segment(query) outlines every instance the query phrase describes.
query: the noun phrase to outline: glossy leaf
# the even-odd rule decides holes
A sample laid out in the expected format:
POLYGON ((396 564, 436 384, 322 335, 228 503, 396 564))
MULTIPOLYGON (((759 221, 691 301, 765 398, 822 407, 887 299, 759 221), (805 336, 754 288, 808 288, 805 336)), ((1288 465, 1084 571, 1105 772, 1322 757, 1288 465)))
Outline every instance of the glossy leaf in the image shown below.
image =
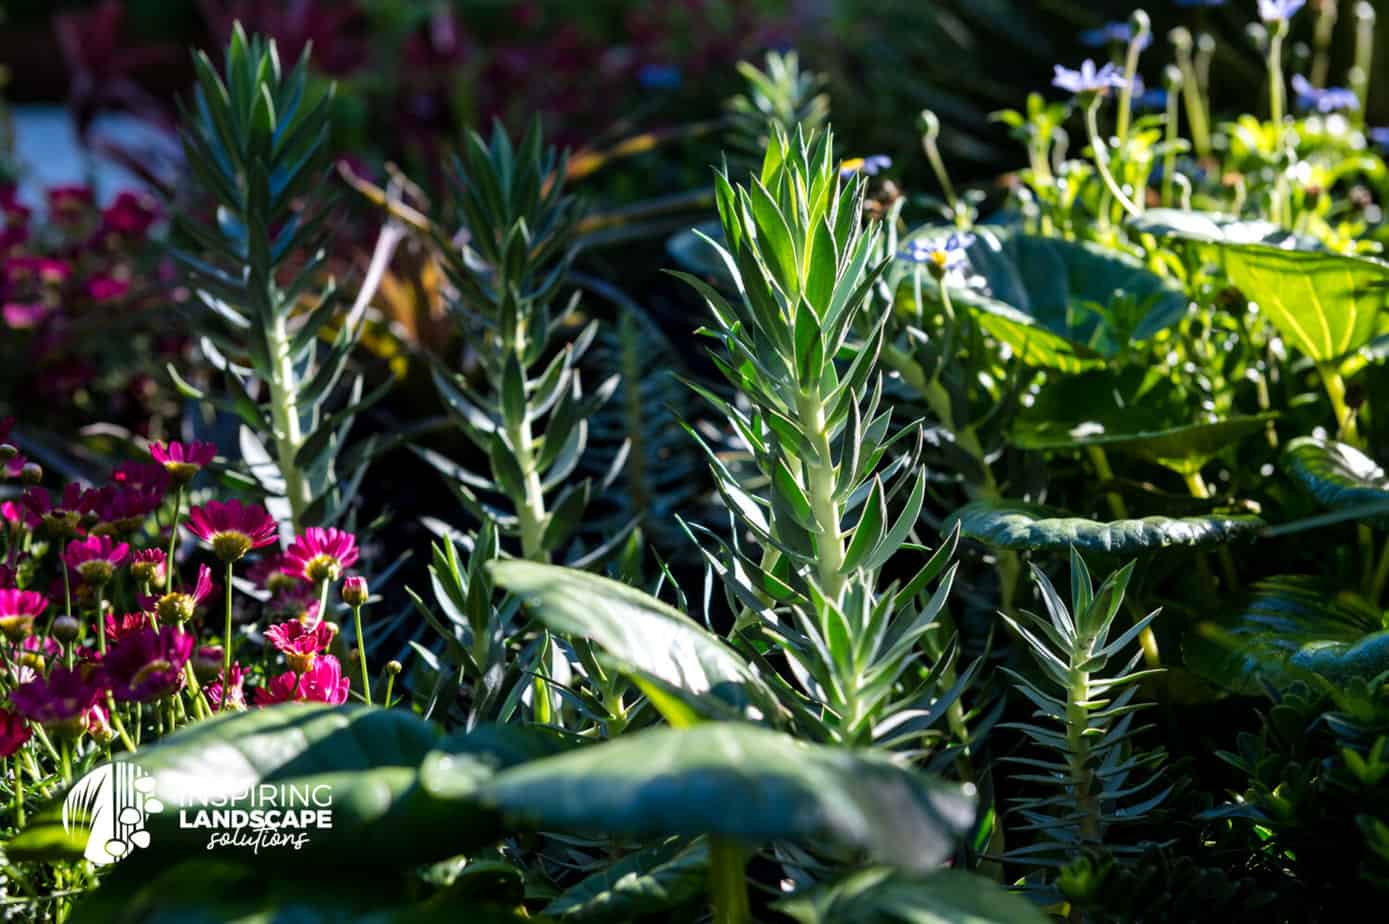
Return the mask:
POLYGON ((1310 673, 1342 686, 1352 678, 1370 679, 1389 669, 1389 630, 1385 630, 1378 610, 1361 598, 1309 577, 1277 577, 1258 583, 1248 604, 1227 620, 1203 623, 1189 632, 1183 645, 1188 665, 1210 681, 1235 692, 1256 694, 1264 682, 1280 687, 1310 673))
POLYGON ((969 263, 964 284, 951 285, 952 300, 975 308, 980 325, 1008 346, 1026 363, 1071 373, 1098 367, 1136 341, 1146 340, 1176 323, 1186 313, 1188 300, 1180 285, 1154 274, 1132 258, 1097 246, 980 227, 967 251, 969 263))
POLYGON ((695 695, 730 700, 748 699, 768 714, 774 710, 774 696, 746 661, 724 642, 680 612, 638 590, 615 581, 564 567, 515 560, 494 563, 491 568, 495 583, 523 599, 534 615, 554 630, 590 639, 619 661, 663 683, 695 695))
POLYGON ((884 869, 871 869, 852 874, 839 882, 781 902, 779 908, 801 924, 1045 924, 1049 919, 1037 906, 1020 894, 1013 892, 982 876, 958 870, 944 870, 925 877, 915 877, 884 869))
POLYGON ((1378 333, 1379 315, 1389 294, 1389 265, 1368 259, 1324 253, 1290 251, 1259 245, 1231 245, 1221 248, 1230 281, 1265 314, 1282 336, 1294 347, 1319 364, 1338 362, 1366 344, 1378 333))
POLYGON ((1124 554, 1169 547, 1203 547, 1252 538, 1266 525, 1256 516, 1215 514, 1176 518, 1158 516, 1104 522, 1071 515, 1058 509, 1008 500, 980 500, 966 505, 947 518, 946 527, 959 523, 962 535, 990 545, 1017 550, 1045 549, 1062 550, 1072 546, 1080 550, 1124 554))
POLYGON ((658 846, 638 851, 585 878, 562 893, 543 910, 545 914, 567 922, 607 922, 628 921, 639 915, 662 914, 701 898, 707 887, 710 852, 707 840, 701 838, 691 842, 674 840, 658 846))
MULTIPOLYGON (((171 857, 208 847, 208 830, 183 826, 180 808, 188 804, 191 820, 206 800, 243 793, 260 783, 332 787, 333 829, 314 834, 298 855, 303 858, 351 865, 432 860, 492 842, 498 835, 495 816, 469 799, 470 790, 459 785, 443 795, 421 784, 419 767, 438 739, 434 726, 406 712, 312 704, 287 704, 208 719, 121 759, 134 762, 155 779, 153 794, 166 808, 146 819, 152 839, 147 854, 171 857)), ((85 844, 85 833, 77 830, 65 839, 55 839, 56 808, 42 814, 7 846, 11 856, 79 857, 85 844)), ((491 773, 485 764, 474 758, 470 765, 470 786, 491 773)), ((274 851, 261 851, 257 859, 273 863, 274 851)))
POLYGON ((481 796, 511 822, 544 830, 646 836, 707 834, 752 845, 783 839, 866 851, 885 864, 920 870, 932 869, 951 854, 956 840, 968 832, 974 816, 973 798, 964 790, 869 753, 809 744, 757 726, 724 722, 706 723, 689 728, 645 731, 504 771, 486 784, 481 796))
POLYGON ((1179 238, 1207 244, 1259 244, 1286 250, 1320 251, 1325 249, 1313 238, 1288 231, 1278 224, 1259 220, 1244 220, 1223 213, 1172 209, 1151 209, 1127 223, 1130 230, 1160 238, 1179 238))
MULTIPOLYGON (((1356 448, 1337 441, 1303 437, 1292 441, 1285 451, 1282 462, 1285 471, 1324 506, 1333 510, 1346 510, 1367 505, 1389 503, 1389 476, 1379 464, 1356 448)), ((1381 527, 1389 527, 1389 515, 1383 515, 1372 520, 1381 527)))

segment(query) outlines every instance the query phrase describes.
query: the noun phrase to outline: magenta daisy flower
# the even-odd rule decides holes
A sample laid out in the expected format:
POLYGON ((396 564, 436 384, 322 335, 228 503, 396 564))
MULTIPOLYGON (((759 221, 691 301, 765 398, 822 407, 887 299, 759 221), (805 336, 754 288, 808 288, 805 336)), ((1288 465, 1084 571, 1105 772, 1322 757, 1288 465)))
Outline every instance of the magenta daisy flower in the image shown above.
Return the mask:
POLYGON ((163 550, 151 548, 138 551, 134 553, 130 567, 132 577, 138 582, 147 585, 162 585, 166 576, 167 556, 163 550))
POLYGON ((19 714, 40 725, 51 734, 62 737, 76 738, 87 728, 87 713, 102 698, 103 692, 98 673, 89 664, 75 668, 56 666, 45 676, 38 676, 16 687, 10 694, 11 703, 19 714))
POLYGON ((147 614, 140 612, 133 612, 118 616, 112 612, 104 616, 105 633, 109 643, 114 644, 131 635, 150 628, 150 622, 147 614))
POLYGON ((286 552, 284 568, 285 572, 316 585, 326 581, 336 581, 343 571, 358 560, 358 552, 355 536, 343 530, 313 527, 306 530, 302 536, 298 537, 286 552))
POLYGON ((84 494, 83 503, 86 512, 97 520, 91 531, 98 534, 126 533, 143 526, 147 518, 159 508, 163 499, 162 492, 146 489, 124 488, 113 484, 84 494))
POLYGON ((301 579, 285 572, 285 556, 277 552, 273 554, 264 554, 246 569, 246 578, 258 587, 273 594, 303 586, 301 579))
POLYGON ((81 520, 83 491, 79 484, 71 483, 65 486, 61 497, 54 499, 44 487, 31 487, 21 497, 21 502, 41 523, 50 534, 57 537, 74 535, 81 520))
POLYGON ((125 543, 115 544, 109 535, 93 535, 83 539, 70 542, 63 554, 64 563, 79 574, 85 583, 98 586, 109 582, 115 570, 127 560, 130 550, 129 545, 125 543))
POLYGON ((210 569, 205 563, 199 566, 197 581, 191 591, 174 591, 158 596, 139 596, 138 604, 147 611, 155 613, 159 621, 166 625, 176 625, 187 621, 195 615, 195 611, 212 595, 214 588, 210 569))
POLYGON ((277 526, 264 507, 233 500, 225 503, 213 501, 191 510, 186 524, 191 533, 209 546, 222 561, 230 563, 239 560, 250 550, 275 543, 277 536, 277 526))
MULTIPOLYGON (((227 708, 234 710, 244 710, 246 706, 244 684, 246 672, 240 664, 233 664, 230 671, 231 679, 227 708)), ((219 663, 219 671, 215 680, 204 687, 203 691, 213 711, 220 712, 223 708, 224 685, 219 663)), ((222 651, 218 649, 219 660, 222 651)))
POLYGON ((341 596, 344 602, 350 607, 357 608, 365 605, 369 599, 370 595, 369 587, 365 577, 353 575, 346 578, 341 589, 341 596))
POLYGON ((117 465, 112 474, 112 480, 117 484, 128 488, 152 491, 162 495, 167 492, 171 479, 167 470, 163 465, 153 462, 128 460, 117 465))
POLYGON ((172 694, 182 687, 183 669, 193 652, 194 636, 174 626, 165 626, 157 632, 147 626, 123 636, 109 651, 102 661, 116 701, 149 703, 172 694))
POLYGON ((297 621, 290 621, 268 628, 263 635, 282 654, 293 671, 302 674, 307 672, 314 666, 317 655, 326 651, 334 636, 334 630, 326 622, 318 622, 312 629, 297 621))
POLYGON ((163 466, 175 483, 185 484, 192 480, 202 469, 212 462, 215 456, 215 448, 212 444, 204 442, 194 442, 186 444, 175 442, 167 443, 155 442, 150 444, 149 450, 153 460, 163 466))
POLYGON ((17 752, 29 739, 32 733, 26 721, 18 715, 8 710, 0 709, 0 758, 8 758, 17 752))
POLYGON ((320 655, 310 670, 300 675, 292 671, 281 674, 272 679, 267 686, 256 689, 256 704, 262 706, 293 701, 321 702, 332 705, 339 705, 347 701, 350 685, 349 679, 342 674, 340 665, 336 658, 330 655, 320 655))
POLYGON ((0 631, 12 642, 20 642, 32 635, 34 620, 47 608, 48 600, 42 595, 33 591, 10 589, 0 590, 0 631))

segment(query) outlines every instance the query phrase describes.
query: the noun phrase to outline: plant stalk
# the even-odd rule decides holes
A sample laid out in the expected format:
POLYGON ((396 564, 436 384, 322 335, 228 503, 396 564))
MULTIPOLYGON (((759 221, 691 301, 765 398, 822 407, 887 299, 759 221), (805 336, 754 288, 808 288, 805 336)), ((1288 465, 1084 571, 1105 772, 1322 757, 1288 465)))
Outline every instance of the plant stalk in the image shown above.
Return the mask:
POLYGON ((751 924, 751 913, 745 871, 745 849, 737 843, 720 838, 710 838, 710 890, 714 924, 751 924))

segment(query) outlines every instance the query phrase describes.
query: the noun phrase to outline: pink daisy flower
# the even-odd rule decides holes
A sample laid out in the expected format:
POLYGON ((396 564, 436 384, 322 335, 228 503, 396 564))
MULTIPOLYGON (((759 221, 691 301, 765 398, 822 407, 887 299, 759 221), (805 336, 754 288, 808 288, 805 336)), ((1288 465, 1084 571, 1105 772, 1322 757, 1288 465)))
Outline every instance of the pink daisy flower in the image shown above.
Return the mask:
POLYGON ((165 626, 157 632, 147 626, 123 636, 108 652, 102 661, 116 701, 149 703, 163 698, 179 690, 184 682, 183 669, 192 654, 194 637, 175 626, 165 626))
POLYGON ((18 715, 8 710, 0 709, 0 758, 8 758, 17 752, 29 739, 32 733, 26 721, 18 715))
POLYGON ((285 572, 316 585, 326 581, 336 581, 343 571, 358 560, 358 552, 355 535, 339 529, 310 527, 286 551, 284 568, 285 572))
POLYGON ((163 549, 152 548, 140 550, 134 553, 130 567, 132 577, 139 583, 149 585, 162 585, 166 576, 167 556, 163 549))
POLYGON ((93 535, 83 539, 70 542, 63 554, 64 563, 79 574, 85 583, 92 585, 102 585, 109 582, 115 570, 127 560, 130 550, 129 545, 125 543, 115 544, 109 536, 93 535))
POLYGON ((6 589, 0 591, 0 631, 12 642, 20 642, 32 635, 34 621, 47 607, 48 601, 44 596, 36 592, 24 590, 6 589))
POLYGON ((125 613, 119 617, 113 613, 109 613, 104 617, 105 633, 109 643, 114 644, 133 634, 150 627, 150 622, 147 614, 141 612, 125 613))
POLYGON ((223 562, 232 562, 238 560, 251 550, 275 543, 277 536, 276 524, 263 507, 234 500, 224 503, 213 501, 191 510, 186 525, 190 532, 209 546, 223 562))
POLYGON ((334 636, 334 632, 328 624, 320 621, 312 629, 297 621, 291 621, 269 627, 263 635, 284 656, 291 669, 300 674, 308 672, 313 666, 318 655, 327 650, 334 636))
POLYGON ((320 655, 310 670, 300 676, 292 671, 281 674, 272 679, 269 684, 256 690, 256 704, 262 706, 291 701, 321 702, 332 705, 340 705, 347 701, 350 685, 349 679, 342 674, 340 665, 336 658, 330 655, 320 655))
POLYGON ((186 484, 214 459, 216 451, 212 444, 204 442, 181 443, 172 441, 166 445, 161 442, 150 443, 149 451, 154 461, 162 466, 176 484, 186 484))
POLYGON ((50 734, 70 738, 78 737, 88 726, 87 713, 102 698, 103 692, 98 671, 94 670, 90 664, 73 668, 57 665, 44 676, 38 676, 16 687, 10 694, 11 703, 20 715, 43 726, 50 734))
POLYGON ((197 608, 203 604, 212 594, 214 589, 210 568, 205 564, 201 564, 194 587, 190 592, 174 591, 158 596, 140 596, 137 601, 146 611, 155 613, 159 621, 165 625, 176 625, 186 622, 194 616, 197 608))
MULTIPOLYGON (((246 706, 244 686, 246 672, 240 664, 233 664, 231 670, 231 681, 229 697, 227 708, 234 710, 244 710, 246 706)), ((223 697, 224 685, 219 663, 219 670, 216 680, 206 685, 203 690, 210 706, 215 713, 223 709, 223 697)), ((220 649, 218 649, 219 662, 221 656, 220 649)))

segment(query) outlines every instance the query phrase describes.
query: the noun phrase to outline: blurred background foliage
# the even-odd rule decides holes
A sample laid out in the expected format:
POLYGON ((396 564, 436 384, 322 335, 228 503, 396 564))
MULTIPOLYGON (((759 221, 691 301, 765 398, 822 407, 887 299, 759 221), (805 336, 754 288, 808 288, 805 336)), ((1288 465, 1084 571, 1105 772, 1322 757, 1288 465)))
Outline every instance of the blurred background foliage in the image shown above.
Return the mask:
MULTIPOLYGON (((643 158, 644 170, 622 172, 604 192, 618 199, 700 184, 719 147, 718 132, 698 130, 741 85, 734 63, 761 59, 763 51, 795 47, 807 68, 827 74, 837 129, 861 154, 888 154, 908 186, 930 188, 929 170, 900 123, 928 106, 943 120, 942 148, 959 178, 982 182, 1020 164, 1021 152, 989 115, 1049 83, 1052 65, 1118 52, 1087 44, 1087 31, 1129 15, 1129 0, 678 0, 657 4, 625 0, 247 0, 6 0, 0 42, 9 102, 69 101, 80 125, 107 109, 133 110, 158 120, 172 117, 168 102, 191 81, 185 46, 221 47, 235 19, 276 39, 291 58, 312 41, 320 71, 345 85, 338 97, 338 148, 369 160, 392 160, 422 180, 463 130, 499 118, 515 131, 538 112, 550 137, 563 146, 600 148, 639 132, 686 128, 693 143, 663 146, 660 158, 643 158)), ((1246 32, 1255 0, 1210 4, 1171 2, 1150 4, 1156 40, 1142 67, 1152 84, 1173 56, 1167 33, 1178 25, 1213 38, 1210 67, 1215 112, 1253 97, 1264 84, 1256 37, 1246 32)), ((1293 33, 1292 64, 1307 67, 1324 30, 1330 83, 1344 83, 1356 39, 1357 9, 1371 7, 1389 16, 1389 1, 1311 0, 1317 15, 1300 17, 1293 33)), ((1369 96, 1371 125, 1389 121, 1389 70, 1379 67, 1369 96)))

